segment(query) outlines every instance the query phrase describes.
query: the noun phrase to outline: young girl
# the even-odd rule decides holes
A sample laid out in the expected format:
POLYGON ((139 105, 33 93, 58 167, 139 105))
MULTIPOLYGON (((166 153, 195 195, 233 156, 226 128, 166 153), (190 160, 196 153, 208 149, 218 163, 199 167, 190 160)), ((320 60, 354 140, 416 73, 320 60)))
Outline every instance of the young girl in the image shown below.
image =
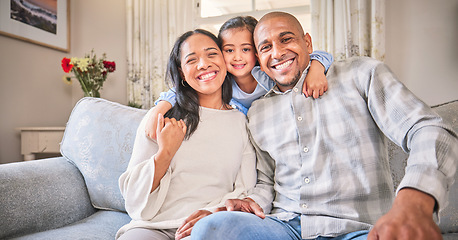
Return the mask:
MULTIPOLYGON (((253 33, 258 20, 250 16, 239 16, 228 20, 222 26, 219 31, 218 37, 226 64, 228 75, 232 81, 233 95, 230 103, 231 107, 237 109, 246 115, 253 101, 266 94, 275 84, 264 72, 262 72, 257 61, 256 52, 253 40, 253 33)), ((325 73, 333 61, 332 55, 328 53, 320 51, 315 51, 310 56, 312 60, 303 88, 303 92, 306 97, 312 96, 316 99, 323 94, 327 89, 327 83, 325 73)), ((164 114, 175 104, 175 90, 172 89, 165 93, 161 93, 160 99, 158 99, 146 126, 146 135, 155 140, 157 121, 157 117, 159 113, 164 114)))

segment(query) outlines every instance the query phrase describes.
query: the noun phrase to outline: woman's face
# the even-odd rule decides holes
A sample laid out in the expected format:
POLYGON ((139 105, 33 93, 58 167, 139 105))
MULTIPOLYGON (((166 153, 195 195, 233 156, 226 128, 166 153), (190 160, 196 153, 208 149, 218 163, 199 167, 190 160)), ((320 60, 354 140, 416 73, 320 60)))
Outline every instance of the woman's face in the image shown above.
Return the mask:
POLYGON ((215 42, 209 37, 203 34, 198 33, 191 36, 186 40, 185 40, 181 46, 181 68, 184 79, 194 90, 196 90, 200 98, 203 96, 215 95, 215 94, 221 98, 221 88, 227 73, 226 66, 221 51, 215 42))
POLYGON ((221 36, 222 44, 222 49, 228 71, 237 78, 240 78, 250 76, 251 78, 251 71, 256 64, 257 60, 255 53, 255 48, 254 46, 252 33, 244 27, 240 28, 228 29, 222 32, 221 36))

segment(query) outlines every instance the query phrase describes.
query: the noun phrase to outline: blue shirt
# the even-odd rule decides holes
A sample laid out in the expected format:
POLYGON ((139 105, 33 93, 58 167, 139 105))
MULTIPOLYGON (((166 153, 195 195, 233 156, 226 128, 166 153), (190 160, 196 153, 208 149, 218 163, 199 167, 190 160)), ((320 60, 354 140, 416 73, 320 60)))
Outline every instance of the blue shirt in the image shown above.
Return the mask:
MULTIPOLYGON (((232 107, 237 109, 246 115, 249 108, 250 108, 253 101, 265 95, 275 84, 273 80, 268 77, 268 75, 261 71, 259 66, 257 66, 252 69, 252 74, 258 83, 256 89, 251 93, 247 93, 240 89, 234 79, 232 79, 232 85, 233 97, 230 102, 230 104, 232 107)), ((326 52, 322 51, 315 51, 310 55, 310 59, 319 61, 325 68, 326 72, 334 60, 332 55, 326 52)), ((171 90, 161 93, 159 98, 156 100, 155 104, 162 100, 166 101, 170 103, 174 106, 176 102, 175 95, 175 90, 171 88, 171 90)))
POLYGON ((443 122, 441 118, 399 82, 386 65, 374 59, 359 57, 333 63, 327 74, 329 90, 318 99, 306 98, 301 91, 307 70, 294 88, 282 93, 275 87, 267 93, 265 97, 255 101, 248 112, 248 128, 257 153, 258 180, 253 195, 249 196, 261 206, 265 213, 270 213, 282 220, 288 220, 301 215, 301 231, 303 240, 320 236, 333 237, 350 232, 370 229, 376 221, 390 209, 394 198, 394 192, 386 146, 386 137, 410 153, 404 177, 397 190, 407 187, 418 189, 434 197, 441 210, 447 205, 448 189, 453 182, 458 156, 458 139, 452 128, 443 122))

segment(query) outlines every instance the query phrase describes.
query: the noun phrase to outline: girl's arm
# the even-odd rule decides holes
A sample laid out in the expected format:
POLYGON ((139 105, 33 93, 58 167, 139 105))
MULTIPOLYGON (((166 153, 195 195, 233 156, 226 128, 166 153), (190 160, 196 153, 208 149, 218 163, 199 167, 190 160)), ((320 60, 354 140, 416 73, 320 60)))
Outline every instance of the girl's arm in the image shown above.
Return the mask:
POLYGON ((170 89, 169 91, 161 93, 157 101, 156 99, 155 105, 157 106, 153 107, 153 108, 149 118, 148 118, 146 123, 145 130, 146 136, 150 138, 151 139, 156 140, 157 136, 156 135, 156 130, 158 122, 157 123, 159 113, 163 115, 167 112, 174 106, 176 102, 176 98, 175 91, 174 89, 170 89))
POLYGON ((174 119, 164 118, 162 114, 158 115, 156 134, 158 147, 159 145, 158 151, 153 158, 155 166, 154 171, 154 177, 151 192, 157 189, 159 185, 161 180, 167 171, 169 167, 171 161, 173 157, 181 145, 182 142, 186 133, 187 128, 183 120, 178 121, 174 119))
POLYGON ((158 123, 158 118, 159 114, 163 115, 172 108, 172 104, 164 100, 165 101, 159 101, 155 107, 153 107, 152 111, 147 120, 145 128, 145 135, 151 139, 156 140, 157 138, 156 131, 158 123))
POLYGON ((317 98, 323 94, 327 89, 327 80, 325 74, 333 61, 333 56, 327 52, 321 51, 315 51, 310 55, 311 61, 311 65, 305 79, 305 82, 303 86, 303 92, 306 97, 312 96, 315 98, 317 98))

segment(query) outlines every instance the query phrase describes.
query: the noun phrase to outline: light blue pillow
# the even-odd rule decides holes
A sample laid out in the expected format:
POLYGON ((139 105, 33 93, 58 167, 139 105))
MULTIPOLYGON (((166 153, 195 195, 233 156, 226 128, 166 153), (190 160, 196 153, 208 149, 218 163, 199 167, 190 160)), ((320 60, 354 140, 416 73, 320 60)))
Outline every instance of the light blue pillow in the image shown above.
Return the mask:
POLYGON ((125 211, 124 200, 119 190, 118 181, 119 176, 126 170, 131 155, 137 128, 147 111, 130 107, 99 98, 83 98, 75 106, 69 118, 61 145, 61 154, 75 164, 81 172, 85 180, 91 201, 95 208, 101 209, 125 211))

